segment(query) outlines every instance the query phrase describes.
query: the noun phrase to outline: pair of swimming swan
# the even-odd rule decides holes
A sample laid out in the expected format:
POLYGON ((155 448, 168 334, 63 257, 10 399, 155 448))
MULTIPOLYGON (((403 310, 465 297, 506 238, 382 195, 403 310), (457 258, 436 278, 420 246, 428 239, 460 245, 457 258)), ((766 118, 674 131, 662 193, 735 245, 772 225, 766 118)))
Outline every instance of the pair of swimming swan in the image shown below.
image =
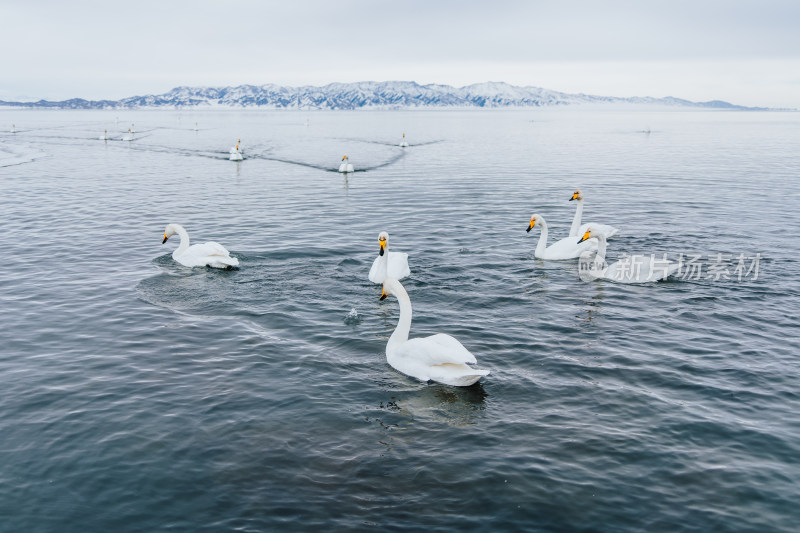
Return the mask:
POLYGON ((605 258, 607 247, 607 239, 617 234, 617 228, 608 225, 592 223, 581 224, 583 208, 583 195, 580 190, 576 190, 569 201, 577 200, 577 209, 570 230, 569 236, 547 247, 548 231, 547 224, 543 216, 536 214, 532 215, 526 232, 530 232, 538 224, 541 228, 541 234, 534 255, 537 259, 562 260, 578 258, 588 253, 597 252, 593 260, 581 263, 581 274, 587 276, 588 280, 603 279, 624 283, 639 283, 652 282, 665 279, 679 268, 679 264, 665 260, 656 260, 654 256, 632 255, 610 265, 606 264, 605 258))
POLYGON ((610 225, 587 223, 581 224, 584 202, 584 197, 580 190, 575 190, 569 201, 577 200, 577 207, 570 230, 569 236, 548 246, 548 229, 546 221, 541 214, 532 214, 527 231, 530 232, 537 224, 541 229, 541 234, 534 253, 535 258, 551 260, 566 260, 580 257, 584 252, 597 250, 597 242, 593 241, 582 242, 578 243, 573 237, 578 237, 585 233, 590 224, 596 232, 603 233, 607 239, 618 233, 618 229, 610 225))
POLYGON ((470 386, 482 377, 489 374, 489 370, 479 369, 468 366, 477 362, 475 357, 454 337, 444 334, 438 334, 428 337, 409 339, 409 335, 412 317, 412 306, 408 294, 399 280, 410 275, 406 253, 389 251, 389 234, 383 231, 379 235, 379 255, 374 261, 369 274, 369 281, 382 284, 381 301, 389 295, 394 295, 400 304, 400 314, 398 323, 386 346, 386 356, 388 364, 402 373, 423 381, 433 381, 454 386, 470 386))
POLYGON ((241 139, 238 139, 237 144, 230 149, 229 156, 229 160, 234 161, 243 161, 243 151, 240 147, 241 139))

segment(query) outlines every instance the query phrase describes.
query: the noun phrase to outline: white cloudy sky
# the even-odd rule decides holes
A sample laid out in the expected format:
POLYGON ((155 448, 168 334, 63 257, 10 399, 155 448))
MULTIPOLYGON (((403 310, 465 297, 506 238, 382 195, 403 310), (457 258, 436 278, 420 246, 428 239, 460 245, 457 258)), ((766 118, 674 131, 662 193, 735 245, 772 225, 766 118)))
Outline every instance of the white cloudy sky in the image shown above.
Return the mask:
POLYGON ((563 91, 619 96, 674 96, 697 100, 721 99, 740 104, 800 108, 800 0, 583 0, 579 1, 499 0, 398 0, 276 1, 178 0, 117 2, 113 1, 1 0, 2 42, 0 49, 0 99, 116 98, 165 92, 178 85, 232 85, 245 84, 322 85, 332 82, 403 80, 460 86, 485 81, 502 81, 563 91))

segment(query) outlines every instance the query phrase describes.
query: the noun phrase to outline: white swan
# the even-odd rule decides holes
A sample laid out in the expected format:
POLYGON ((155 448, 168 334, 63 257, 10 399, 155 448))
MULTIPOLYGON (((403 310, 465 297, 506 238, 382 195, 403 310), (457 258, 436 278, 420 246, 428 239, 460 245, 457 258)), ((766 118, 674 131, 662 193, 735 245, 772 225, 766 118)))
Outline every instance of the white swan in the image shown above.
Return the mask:
POLYGON ((162 244, 166 242, 169 237, 177 233, 180 237, 180 245, 172 254, 173 259, 179 263, 188 267, 209 266, 215 268, 226 269, 239 266, 239 260, 235 257, 231 257, 228 251, 221 245, 215 242, 208 242, 201 244, 190 245, 189 237, 185 229, 181 226, 177 224, 168 224, 165 229, 162 244))
POLYGON ((607 246, 605 235, 590 225, 578 243, 595 238, 598 242, 598 249, 594 260, 585 263, 581 260, 580 271, 581 278, 589 281, 595 279, 605 279, 622 283, 638 283, 653 282, 665 279, 677 271, 679 264, 668 260, 656 258, 655 256, 635 255, 629 256, 610 265, 606 264, 605 258, 607 246))
POLYGON ((106 141, 108 140, 108 136, 107 129, 105 129, 103 135, 99 137, 99 140, 103 140, 106 141))
POLYGON ((240 147, 241 139, 239 139, 236 145, 230 149, 230 153, 229 160, 234 161, 243 161, 243 152, 240 147))
POLYGON ((457 339, 445 334, 437 334, 429 337, 408 339, 412 317, 412 309, 410 299, 402 284, 396 279, 387 276, 383 284, 381 300, 392 294, 397 298, 400 306, 400 316, 397 325, 386 346, 386 355, 388 364, 402 373, 423 381, 431 380, 452 386, 470 386, 482 377, 489 374, 488 370, 472 368, 466 363, 477 363, 476 358, 457 339))
POLYGON ((15 134, 16 132, 15 125, 16 124, 12 123, 10 131, 10 133, 15 134))
POLYGON ((343 173, 350 173, 354 172, 354 168, 352 164, 349 163, 349 158, 346 154, 342 158, 343 163, 341 163, 338 172, 343 173))
POLYGON ((369 280, 374 283, 383 283, 386 277, 391 277, 397 279, 403 279, 411 274, 408 264, 408 254, 401 252, 390 252, 388 243, 389 237, 388 232, 381 232, 379 235, 379 254, 374 261, 369 273, 369 280))
POLYGON ((570 230, 569 236, 579 236, 585 233, 590 224, 596 231, 604 234, 607 239, 615 235, 618 231, 618 229, 612 226, 592 223, 581 224, 584 198, 582 193, 579 189, 575 191, 569 201, 576 200, 577 202, 577 207, 570 230))
POLYGON ((133 138, 133 133, 131 129, 132 128, 128 128, 128 135, 127 135, 124 137, 123 138, 124 141, 133 141, 134 137, 133 138))
POLYGON ((551 245, 547 247, 548 234, 548 230, 546 222, 543 216, 534 213, 531 217, 529 225, 526 231, 530 232, 532 228, 538 224, 541 228, 541 234, 534 253, 535 257, 540 259, 557 260, 563 260, 577 258, 584 252, 596 250, 597 246, 596 242, 583 242, 579 244, 575 241, 574 237, 568 237, 555 242, 551 245))
POLYGON ((407 147, 409 146, 406 140, 405 139, 405 133, 402 134, 403 138, 403 139, 399 146, 402 147, 407 147))

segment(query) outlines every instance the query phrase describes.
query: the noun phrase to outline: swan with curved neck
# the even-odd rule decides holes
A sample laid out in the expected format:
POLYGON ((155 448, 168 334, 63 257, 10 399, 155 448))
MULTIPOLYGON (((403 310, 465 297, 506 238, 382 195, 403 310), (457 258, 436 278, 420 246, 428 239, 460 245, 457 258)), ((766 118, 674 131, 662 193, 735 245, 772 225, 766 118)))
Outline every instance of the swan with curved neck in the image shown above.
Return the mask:
POLYGON ((386 277, 392 277, 398 279, 403 279, 411 274, 408 264, 408 254, 401 252, 389 252, 389 235, 386 231, 379 233, 379 254, 374 260, 368 276, 370 281, 374 283, 383 283, 386 277))
POLYGON ((572 195, 570 201, 576 200, 576 210, 569 233, 570 236, 579 236, 585 233, 590 224, 596 231, 604 234, 606 238, 610 238, 618 232, 618 229, 612 226, 593 223, 589 223, 581 224, 584 202, 584 197, 582 192, 577 188, 572 195))
POLYGON ((349 158, 346 154, 342 158, 342 163, 341 163, 338 171, 341 173, 350 173, 354 172, 354 168, 352 164, 349 163, 349 158))
POLYGON ((598 245, 594 242, 576 243, 574 237, 568 237, 555 242, 551 245, 547 247, 548 235, 548 230, 546 221, 542 215, 537 214, 533 214, 530 219, 529 225, 526 231, 529 232, 538 225, 541 229, 541 234, 534 253, 535 257, 540 259, 555 260, 566 260, 580 257, 582 253, 596 249, 598 245))
POLYGON ((584 272, 592 279, 605 279, 622 283, 640 283, 653 282, 665 279, 677 271, 680 265, 665 258, 657 258, 654 254, 649 256, 641 255, 631 255, 606 267, 606 259, 607 244, 605 234, 597 230, 593 225, 589 226, 578 242, 582 243, 592 239, 598 240, 597 254, 590 266, 594 267, 584 272))
POLYGON ((231 256, 227 249, 215 242, 208 242, 200 244, 190 245, 189 235, 182 226, 177 224, 168 224, 165 229, 163 237, 162 244, 166 242, 173 235, 178 234, 180 237, 180 245, 172 254, 173 259, 184 266, 191 267, 209 266, 214 268, 227 269, 238 267, 239 263, 237 258, 231 256))
POLYGON ((386 349, 387 363, 400 372, 423 381, 433 381, 454 386, 470 386, 482 377, 489 374, 489 370, 479 369, 468 366, 469 363, 477 363, 475 357, 460 342, 450 335, 440 334, 421 338, 409 339, 412 316, 412 308, 409 296, 400 282, 392 277, 386 277, 380 299, 384 299, 390 294, 396 297, 400 306, 400 314, 397 326, 387 342, 386 349))

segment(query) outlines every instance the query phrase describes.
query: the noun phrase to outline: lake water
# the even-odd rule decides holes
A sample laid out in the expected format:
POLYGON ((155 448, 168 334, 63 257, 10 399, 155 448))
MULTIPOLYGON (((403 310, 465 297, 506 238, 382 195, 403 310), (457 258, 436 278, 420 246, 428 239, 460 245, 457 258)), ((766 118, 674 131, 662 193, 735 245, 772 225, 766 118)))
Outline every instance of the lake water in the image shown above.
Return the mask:
POLYGON ((538 110, 301 112, 233 111, 0 111, 0 222, 4 263, 0 273, 0 530, 12 532, 161 531, 522 531, 795 531, 800 520, 799 266, 800 114, 579 109, 538 110), (391 250, 408 252, 412 275, 403 281, 414 305, 413 337, 448 332, 470 349, 491 374, 469 389, 417 382, 387 365, 384 347, 399 318, 396 298, 379 301, 380 288, 366 279, 382 230, 389 231, 391 250), (534 260, 538 230, 525 233, 531 213, 546 215, 551 239, 566 237, 576 204, 567 200, 578 186, 586 197, 584 220, 612 224, 621 230, 608 244, 610 261, 630 252, 692 258, 701 267, 657 284, 631 285, 580 281, 576 263, 534 260), (194 242, 220 241, 242 262, 238 272, 183 268, 171 259, 177 237, 160 244, 166 223, 183 224, 194 242), (228 162, 227 152, 240 138, 247 159, 228 162), (347 177, 335 171, 346 153, 357 171, 347 177), (134 141, 122 141, 133 122, 134 141), (404 131, 410 147, 398 148, 404 131))

